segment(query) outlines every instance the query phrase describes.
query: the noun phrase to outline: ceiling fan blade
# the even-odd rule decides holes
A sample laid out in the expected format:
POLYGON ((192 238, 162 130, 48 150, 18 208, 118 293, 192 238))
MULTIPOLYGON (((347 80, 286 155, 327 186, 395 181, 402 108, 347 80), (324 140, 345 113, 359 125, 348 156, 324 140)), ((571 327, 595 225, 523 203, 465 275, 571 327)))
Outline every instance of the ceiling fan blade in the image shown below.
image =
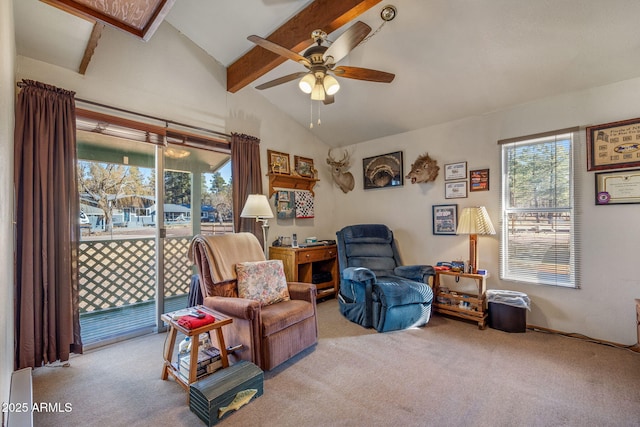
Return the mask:
POLYGON ((381 71, 364 68, 347 66, 341 66, 331 70, 336 76, 341 77, 376 82, 388 83, 392 82, 395 77, 394 74, 381 71))
POLYGON ((290 74, 270 81, 259 85, 254 88, 261 90, 269 88, 291 81, 302 77, 308 73, 306 72, 299 72, 290 74))
POLYGON ((336 64, 341 60, 367 36, 371 30, 371 27, 360 21, 358 21, 338 37, 325 52, 324 57, 326 59, 330 57, 334 58, 329 63, 336 64))
POLYGON ((291 60, 298 62, 302 64, 306 67, 310 67, 310 63, 308 59, 301 55, 286 48, 256 35, 251 35, 246 38, 250 41, 272 52, 291 60))
POLYGON ((325 95, 325 99, 323 101, 324 104, 327 105, 334 103, 335 99, 334 100, 334 95, 325 95))

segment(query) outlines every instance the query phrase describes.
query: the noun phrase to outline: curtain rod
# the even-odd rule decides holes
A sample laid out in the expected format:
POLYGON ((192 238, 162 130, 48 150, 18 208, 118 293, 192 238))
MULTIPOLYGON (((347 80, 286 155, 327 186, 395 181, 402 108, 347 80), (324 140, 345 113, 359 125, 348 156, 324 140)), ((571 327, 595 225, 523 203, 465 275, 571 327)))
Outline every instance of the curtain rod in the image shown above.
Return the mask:
MULTIPOLYGON (((78 101, 89 104, 105 108, 139 116, 155 120, 162 121, 168 124, 169 123, 201 131, 206 132, 225 137, 226 138, 231 138, 230 134, 199 127, 169 120, 128 110, 115 107, 100 103, 79 98, 74 98, 78 101)), ((17 83, 17 87, 22 88, 28 85, 22 81, 17 83)))
POLYGON ((226 138, 231 138, 231 135, 221 132, 199 127, 157 117, 136 112, 91 101, 79 98, 75 100, 85 103, 105 108, 135 115, 146 118, 165 122, 166 124, 170 123, 181 126, 201 131, 206 132, 225 137, 226 138))

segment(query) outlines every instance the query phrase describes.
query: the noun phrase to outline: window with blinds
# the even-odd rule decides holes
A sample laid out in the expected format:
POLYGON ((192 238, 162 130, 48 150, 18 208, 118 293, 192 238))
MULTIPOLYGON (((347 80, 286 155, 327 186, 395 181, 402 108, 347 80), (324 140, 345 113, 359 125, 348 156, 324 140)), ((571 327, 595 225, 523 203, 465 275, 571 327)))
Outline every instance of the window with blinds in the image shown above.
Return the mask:
POLYGON ((571 129, 509 140, 500 141, 502 154, 502 233, 500 265, 502 279, 523 282, 575 288, 579 287, 577 262, 578 222, 576 214, 576 182, 574 178, 574 157, 577 129, 571 129))

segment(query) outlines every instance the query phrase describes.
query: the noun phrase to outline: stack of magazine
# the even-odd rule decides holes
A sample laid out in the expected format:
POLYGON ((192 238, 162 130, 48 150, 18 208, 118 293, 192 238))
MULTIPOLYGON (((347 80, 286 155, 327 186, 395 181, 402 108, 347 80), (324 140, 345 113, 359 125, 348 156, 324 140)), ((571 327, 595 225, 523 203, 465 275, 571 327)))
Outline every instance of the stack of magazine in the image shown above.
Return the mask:
MULTIPOLYGON (((220 351, 216 348, 211 346, 207 348, 199 347, 198 352, 197 369, 196 380, 198 380, 205 376, 210 374, 223 367, 220 355, 220 351)), ((191 355, 190 352, 179 354, 178 361, 179 366, 178 370, 181 378, 188 383, 189 376, 191 355)))

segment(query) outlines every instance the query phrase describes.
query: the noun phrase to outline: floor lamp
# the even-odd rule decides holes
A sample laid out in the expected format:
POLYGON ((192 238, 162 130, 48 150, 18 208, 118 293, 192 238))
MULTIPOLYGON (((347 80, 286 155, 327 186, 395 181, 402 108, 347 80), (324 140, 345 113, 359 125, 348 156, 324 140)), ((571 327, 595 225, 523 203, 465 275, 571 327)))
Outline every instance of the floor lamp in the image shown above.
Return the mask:
POLYGON ((477 235, 494 235, 496 233, 485 207, 471 207, 463 208, 457 227, 456 234, 469 234, 470 254, 469 262, 471 273, 476 274, 478 265, 478 254, 477 235))
POLYGON ((268 219, 274 217, 269 204, 267 197, 261 194, 252 194, 254 195, 249 195, 240 216, 243 218, 255 218, 256 222, 262 222, 263 242, 265 258, 268 258, 267 249, 268 248, 267 241, 268 230, 269 228, 268 219))

